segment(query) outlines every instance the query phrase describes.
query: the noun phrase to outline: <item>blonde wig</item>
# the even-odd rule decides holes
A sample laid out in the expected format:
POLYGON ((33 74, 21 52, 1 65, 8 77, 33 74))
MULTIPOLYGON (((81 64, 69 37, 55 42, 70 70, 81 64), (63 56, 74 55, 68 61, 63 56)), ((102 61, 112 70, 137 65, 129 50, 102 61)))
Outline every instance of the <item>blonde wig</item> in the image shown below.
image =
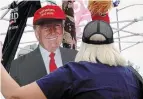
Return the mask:
MULTIPOLYGON (((82 61, 86 61, 90 62, 97 63, 97 60, 102 63, 105 64, 107 64, 111 66, 116 66, 121 65, 119 66, 124 66, 126 65, 126 61, 124 59, 121 55, 119 51, 115 48, 113 43, 109 44, 99 45, 89 44, 85 44, 87 43, 82 42, 80 49, 75 59, 76 62, 82 61)), ((92 40, 101 41, 105 40, 105 37, 100 34, 96 34, 92 36, 91 37, 90 39, 92 40)))

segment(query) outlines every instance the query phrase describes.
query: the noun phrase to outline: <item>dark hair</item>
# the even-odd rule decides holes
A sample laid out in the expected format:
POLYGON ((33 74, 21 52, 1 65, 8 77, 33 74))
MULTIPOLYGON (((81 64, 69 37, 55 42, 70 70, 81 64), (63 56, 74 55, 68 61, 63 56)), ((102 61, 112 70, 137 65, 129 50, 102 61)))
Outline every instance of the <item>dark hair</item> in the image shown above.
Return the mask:
POLYGON ((50 19, 44 18, 46 19, 40 19, 35 22, 34 25, 41 25, 54 22, 59 22, 60 23, 61 21, 61 24, 63 20, 59 19, 50 19))

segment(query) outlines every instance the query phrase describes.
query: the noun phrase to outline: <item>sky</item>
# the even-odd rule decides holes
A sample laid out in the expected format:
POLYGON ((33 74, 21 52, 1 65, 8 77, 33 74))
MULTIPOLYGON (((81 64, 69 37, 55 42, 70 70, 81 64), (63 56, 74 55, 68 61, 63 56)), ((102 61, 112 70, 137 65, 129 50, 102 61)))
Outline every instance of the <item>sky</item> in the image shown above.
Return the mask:
MULTIPOLYGON (((126 58, 124 59, 131 61, 134 65, 139 67, 139 73, 143 76, 143 30, 142 25, 143 27, 143 21, 139 21, 123 29, 125 31, 129 31, 134 33, 138 33, 142 36, 135 36, 123 38, 126 36, 129 36, 133 34, 121 31, 119 32, 121 37, 121 49, 124 51, 121 51, 121 54, 126 58), (134 46, 127 49, 124 48, 126 48, 133 45, 138 42, 142 42, 134 46)), ((117 21, 117 17, 116 12, 118 8, 118 11, 119 9, 118 14, 119 21, 132 20, 136 18, 142 18, 143 20, 143 13, 141 12, 143 8, 143 0, 119 0, 121 1, 118 7, 116 8, 112 8, 109 13, 111 22, 111 26, 114 28, 117 28, 117 23, 114 23, 117 21), (122 9, 124 7, 133 4, 139 4, 138 6, 134 6, 126 8, 127 9, 119 10, 122 9)), ((24 33, 21 40, 21 43, 18 50, 19 52, 19 50, 27 45, 33 44, 34 43, 29 43, 23 44, 25 42, 37 41, 33 32, 26 32, 28 33, 24 33)), ((76 26, 83 25, 82 27, 76 27, 76 28, 78 31, 78 36, 81 34, 85 24, 91 20, 90 17, 89 13, 88 12, 85 14, 80 16, 83 16, 83 20, 76 24, 76 26)), ((2 34, 7 32, 7 30, 9 22, 4 20, 0 20, 0 40, 4 42, 5 35, 2 35, 2 34)), ((74 9, 75 13, 75 14, 79 16, 78 14, 81 10, 83 10, 81 6, 87 7, 87 1, 85 0, 83 4, 79 3, 79 1, 77 0, 74 5, 76 8, 74 9)), ((0 8, 4 7, 11 3, 14 0, 0 0, 0 8)), ((119 23, 119 27, 121 28, 125 26, 131 22, 121 22, 123 23, 119 23)), ((118 49, 119 48, 119 44, 118 39, 115 39, 115 45, 118 49)), ((6 10, 0 10, 0 17, 4 14, 6 10)), ((32 24, 32 18, 29 18, 27 24, 32 24)), ((59 0, 55 0, 57 4, 61 5, 61 1, 59 0)), ((25 30, 32 30, 32 28, 30 27, 26 27, 25 30)), ((117 38, 118 33, 115 33, 113 38, 117 38)), ((9 14, 7 14, 4 18, 10 19, 9 18, 9 14)), ((74 19, 76 20, 76 23, 80 18, 78 17, 74 19)), ((80 43, 78 40, 78 45, 79 47, 80 43)), ((115 32, 117 30, 113 29, 114 31, 115 32)))

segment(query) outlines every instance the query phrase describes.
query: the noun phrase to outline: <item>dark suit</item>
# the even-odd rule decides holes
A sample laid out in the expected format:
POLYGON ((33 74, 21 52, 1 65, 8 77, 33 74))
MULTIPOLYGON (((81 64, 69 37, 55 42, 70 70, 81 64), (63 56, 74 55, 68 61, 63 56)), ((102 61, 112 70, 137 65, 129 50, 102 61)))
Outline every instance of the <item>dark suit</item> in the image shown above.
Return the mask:
MULTIPOLYGON (((15 80, 16 82, 22 86, 23 85, 29 84, 30 83, 46 75, 47 73, 44 62, 42 58, 42 55, 41 55, 39 47, 37 48, 33 51, 27 54, 22 56, 17 59, 12 61, 11 65, 10 74, 15 80)), ((77 53, 77 51, 75 50, 63 48, 60 48, 61 55, 62 59, 63 65, 70 61, 74 61, 75 57, 77 53)))

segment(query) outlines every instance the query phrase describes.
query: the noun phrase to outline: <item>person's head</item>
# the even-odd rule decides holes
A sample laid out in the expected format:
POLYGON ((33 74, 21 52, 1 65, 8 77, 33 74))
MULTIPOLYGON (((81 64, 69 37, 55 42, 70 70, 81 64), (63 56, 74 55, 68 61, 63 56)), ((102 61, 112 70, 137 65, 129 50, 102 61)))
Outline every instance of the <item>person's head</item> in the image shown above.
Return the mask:
POLYGON ((53 5, 49 5, 45 6, 39 9, 35 12, 33 20, 33 24, 35 32, 36 37, 42 47, 46 49, 46 50, 50 52, 54 52, 60 45, 62 41, 63 37, 63 25, 65 24, 63 24, 66 17, 65 16, 64 12, 59 6, 53 5))
POLYGON ((114 42, 113 37, 113 32, 111 26, 107 23, 103 21, 91 21, 85 26, 82 39, 82 43, 79 51, 76 57, 75 61, 77 62, 81 61, 85 61, 97 63, 98 61, 104 64, 107 64, 111 66, 115 66, 119 65, 123 66, 127 64, 126 63, 122 56, 121 56, 119 51, 115 48, 113 42, 114 42))

